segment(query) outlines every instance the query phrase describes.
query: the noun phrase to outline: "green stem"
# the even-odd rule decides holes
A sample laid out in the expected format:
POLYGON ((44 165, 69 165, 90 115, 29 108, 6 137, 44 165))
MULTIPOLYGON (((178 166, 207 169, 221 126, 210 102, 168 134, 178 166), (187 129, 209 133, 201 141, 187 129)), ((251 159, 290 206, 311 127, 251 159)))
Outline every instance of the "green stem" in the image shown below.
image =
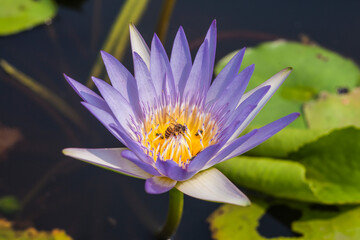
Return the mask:
MULTIPOLYGON (((138 22, 145 11, 149 0, 126 0, 123 6, 119 12, 111 28, 110 32, 105 41, 104 45, 102 46, 102 50, 111 54, 115 57, 120 60, 124 55, 128 45, 129 39, 129 24, 131 23, 135 24, 138 22)), ((99 53, 98 56, 90 74, 89 78, 86 84, 88 88, 93 88, 95 83, 91 80, 91 76, 101 77, 105 70, 103 65, 102 58, 99 53)))
POLYGON ((165 223, 163 227, 158 236, 158 239, 170 239, 175 233, 180 223, 182 215, 183 209, 183 193, 174 188, 169 192, 169 208, 167 218, 165 223))
POLYGON ((169 27, 170 20, 176 1, 177 0, 164 0, 162 8, 158 22, 156 32, 159 38, 162 42, 164 45, 165 43, 166 36, 168 29, 168 25, 169 27))

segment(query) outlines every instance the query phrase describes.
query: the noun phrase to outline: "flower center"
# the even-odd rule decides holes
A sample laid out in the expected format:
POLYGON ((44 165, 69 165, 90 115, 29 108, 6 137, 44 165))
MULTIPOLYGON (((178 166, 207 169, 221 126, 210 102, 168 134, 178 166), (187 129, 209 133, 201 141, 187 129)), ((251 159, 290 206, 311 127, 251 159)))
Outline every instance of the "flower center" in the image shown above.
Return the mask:
POLYGON ((179 166, 184 167, 201 151, 205 148, 218 142, 218 125, 211 113, 205 111, 201 108, 195 105, 178 105, 174 106, 170 105, 163 106, 153 109, 148 109, 145 111, 145 120, 138 140, 144 148, 145 153, 149 156, 153 158, 155 163, 159 159, 165 161, 172 160, 179 164, 179 166))

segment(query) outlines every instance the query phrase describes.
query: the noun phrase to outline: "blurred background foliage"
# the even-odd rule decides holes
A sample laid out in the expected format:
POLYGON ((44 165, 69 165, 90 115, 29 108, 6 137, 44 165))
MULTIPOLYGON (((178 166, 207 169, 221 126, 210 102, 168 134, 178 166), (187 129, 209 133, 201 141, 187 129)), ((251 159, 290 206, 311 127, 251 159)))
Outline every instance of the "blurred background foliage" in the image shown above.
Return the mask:
POLYGON ((0 174, 0 239, 72 239, 63 231, 51 229, 62 228, 75 239, 116 239, 120 236, 126 239, 148 239, 165 217, 167 196, 149 196, 144 193, 142 182, 120 176, 61 156, 61 149, 70 146, 110 147, 119 145, 80 105, 79 100, 62 78, 63 71, 91 87, 90 75, 108 79, 99 54, 100 48, 114 55, 131 69, 128 23, 137 24, 148 44, 154 31, 158 33, 166 48, 170 49, 172 40, 179 25, 183 25, 188 37, 193 57, 202 40, 207 27, 215 17, 218 21, 218 43, 216 76, 239 48, 248 46, 241 68, 255 63, 255 71, 248 88, 255 87, 285 67, 291 66, 294 70, 283 85, 255 119, 247 131, 261 126, 292 112, 301 112, 301 117, 288 127, 258 147, 243 155, 222 163, 218 168, 247 193, 254 204, 250 208, 244 208, 186 199, 184 220, 178 232, 177 239, 235 239, 360 239, 359 207, 360 199, 359 181, 360 177, 360 91, 359 48, 360 34, 354 31, 360 22, 357 10, 360 6, 357 1, 332 1, 325 4, 309 1, 301 2, 229 1, 229 5, 214 1, 169 1, 129 0, 124 1, 12 0, 0 0, 0 174), (32 227, 49 231, 39 231, 32 227))
MULTIPOLYGON (((360 87, 360 71, 356 63, 334 52, 325 49, 313 43, 300 43, 278 40, 273 42, 263 43, 253 48, 248 49, 245 55, 243 66, 255 63, 256 68, 249 89, 256 86, 278 69, 287 64, 295 69, 277 93, 266 105, 253 122, 252 128, 265 124, 274 117, 278 118, 290 112, 301 112, 301 117, 274 137, 242 156, 226 161, 217 167, 232 180, 239 185, 279 198, 319 204, 334 205, 360 204, 360 154, 359 150, 360 134, 360 87)), ((348 215, 349 208, 340 208, 334 212, 322 212, 319 216, 316 209, 306 208, 306 213, 303 207, 304 203, 291 203, 290 208, 301 209, 301 224, 293 221, 292 230, 303 237, 295 239, 357 239, 360 235, 360 229, 357 224, 353 224, 358 215, 356 209, 352 214, 348 215), (312 222, 322 219, 318 226, 312 222), (327 218, 320 218, 322 214, 326 214, 327 218)), ((220 215, 214 213, 210 219, 211 227, 217 229, 215 234, 219 234, 219 239, 223 239, 226 235, 234 232, 233 228, 219 227, 223 219, 231 221, 232 211, 226 211, 220 215)), ((243 221, 237 231, 242 236, 253 236, 249 239, 265 239, 254 230, 260 215, 250 221, 243 221)), ((256 214, 256 211, 266 211, 272 204, 254 204, 250 209, 238 211, 242 214, 256 214)), ((233 55, 233 53, 220 60, 217 65, 216 72, 220 72, 233 55)), ((293 239, 291 238, 275 238, 279 239, 293 239)))

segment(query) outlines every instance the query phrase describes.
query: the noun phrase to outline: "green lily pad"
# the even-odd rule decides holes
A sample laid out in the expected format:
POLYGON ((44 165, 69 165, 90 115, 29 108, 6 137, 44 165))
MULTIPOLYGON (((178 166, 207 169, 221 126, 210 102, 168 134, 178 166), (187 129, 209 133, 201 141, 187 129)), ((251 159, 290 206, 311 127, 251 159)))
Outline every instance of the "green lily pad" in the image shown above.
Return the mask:
POLYGON ((360 127, 360 88, 356 88, 345 94, 334 94, 326 92, 321 92, 316 100, 312 100, 304 103, 303 107, 304 117, 309 128, 305 129, 293 128, 289 127, 284 129, 261 145, 250 151, 245 155, 258 156, 262 156, 280 158, 285 158, 288 153, 297 151, 303 145, 314 141, 332 131, 330 130, 351 126, 360 127))
POLYGON ((31 28, 40 24, 47 22, 52 19, 55 15, 57 11, 57 7, 56 3, 52 0, 0 0, 0 36, 3 36, 17 33, 31 28))
POLYGON ((347 94, 332 94, 325 92, 321 94, 317 100, 310 101, 304 104, 304 115, 309 128, 318 129, 332 129, 342 127, 351 126, 355 126, 360 127, 360 88, 357 88, 347 94))
POLYGON ((360 129, 352 127, 336 130, 327 135, 321 137, 317 140, 306 144, 297 151, 288 155, 285 159, 279 159, 271 158, 242 156, 231 159, 222 163, 217 166, 231 181, 239 185, 263 192, 276 197, 327 204, 339 204, 360 203, 360 150, 359 146, 360 140, 360 129))
POLYGON ((16 197, 9 195, 7 196, 0 197, 0 212, 2 213, 9 214, 13 214, 20 210, 21 208, 21 207, 20 203, 16 197))
POLYGON ((321 239, 342 240, 349 240, 360 239, 360 207, 349 207, 338 212, 336 211, 313 209, 308 204, 300 204, 285 202, 276 202, 268 203, 257 200, 249 207, 241 207, 233 205, 223 205, 210 215, 208 220, 212 234, 212 238, 217 240, 238 239, 264 240, 269 239, 261 236, 257 229, 261 218, 271 206, 275 206, 284 205, 295 210, 301 211, 302 215, 300 219, 295 221, 290 225, 293 231, 302 235, 299 237, 282 237, 270 238, 273 240, 317 240, 321 239))
POLYGON ((241 156, 226 161, 216 166, 224 174, 234 183, 240 186, 255 190, 277 197, 312 202, 321 202, 314 194, 306 177, 306 169, 302 164, 290 160, 276 159, 261 157, 253 157, 241 156))
MULTIPOLYGON (((273 75, 286 67, 293 67, 293 71, 288 78, 266 105, 252 123, 256 125, 263 125, 286 115, 292 112, 301 112, 303 103, 313 99, 322 91, 326 91, 330 93, 335 93, 339 87, 343 87, 351 89, 360 84, 360 71, 357 65, 352 61, 343 57, 336 53, 323 48, 319 46, 304 45, 299 43, 283 41, 276 41, 261 44, 254 48, 247 48, 242 65, 242 69, 251 64, 255 64, 255 71, 247 89, 251 89, 262 83, 273 75)), ((235 53, 231 53, 218 62, 214 72, 218 74, 235 53)), ((306 124, 303 115, 290 125, 298 128, 305 128, 306 124)))
POLYGON ((72 240, 72 238, 66 234, 64 230, 55 229, 50 232, 43 231, 39 231, 34 228, 30 228, 23 230, 14 230, 12 227, 12 223, 4 219, 0 219, 0 239, 3 240, 72 240))
POLYGON ((245 153, 248 156, 255 156, 259 157, 263 156, 265 157, 280 158, 286 158, 289 153, 298 151, 297 150, 301 147, 308 143, 314 142, 322 136, 326 135, 331 131, 327 129, 301 129, 297 128, 287 127, 266 141, 250 151, 245 153))

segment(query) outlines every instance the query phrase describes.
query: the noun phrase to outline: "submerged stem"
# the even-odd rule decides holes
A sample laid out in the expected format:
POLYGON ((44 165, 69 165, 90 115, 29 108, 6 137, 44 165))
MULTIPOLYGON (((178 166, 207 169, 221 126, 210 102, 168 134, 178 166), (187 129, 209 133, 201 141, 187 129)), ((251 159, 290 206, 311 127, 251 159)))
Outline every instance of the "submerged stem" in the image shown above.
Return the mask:
POLYGON ((64 99, 60 98, 57 94, 41 84, 41 83, 30 77, 18 70, 13 66, 3 59, 0 59, 0 67, 8 74, 16 80, 21 84, 27 88, 31 90, 31 92, 43 100, 47 102, 53 106, 66 117, 82 129, 84 129, 84 125, 82 119, 78 114, 64 99))
POLYGON ((169 193, 169 206, 167 218, 165 223, 160 232, 158 236, 158 239, 170 239, 175 233, 180 223, 183 211, 183 193, 179 191, 175 188, 173 188, 169 193))

